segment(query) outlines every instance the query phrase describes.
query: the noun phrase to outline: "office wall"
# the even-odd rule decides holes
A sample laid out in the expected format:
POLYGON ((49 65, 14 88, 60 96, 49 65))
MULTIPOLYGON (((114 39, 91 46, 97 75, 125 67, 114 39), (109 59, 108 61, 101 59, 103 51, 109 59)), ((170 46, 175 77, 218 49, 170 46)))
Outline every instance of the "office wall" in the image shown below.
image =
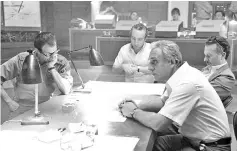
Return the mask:
MULTIPOLYGON (((41 31, 47 31, 55 33, 61 50, 63 50, 59 53, 66 56, 66 52, 64 52, 69 50, 69 34, 70 22, 72 18, 81 18, 87 21, 91 21, 91 1, 40 1, 41 25, 41 31)), ((126 12, 136 11, 141 16, 150 24, 156 24, 158 21, 167 19, 167 15, 168 3, 167 1, 113 1, 113 5, 117 8, 119 8, 126 12)), ((2 63, 9 59, 20 52, 24 51, 33 46, 32 42, 2 42, 1 49, 2 53, 1 62, 2 63)))
POLYGON ((91 13, 90 1, 51 1, 45 2, 43 0, 41 9, 43 10, 41 16, 42 19, 44 24, 42 25, 43 27, 43 31, 47 31, 54 32, 57 38, 59 46, 69 46, 69 34, 68 30, 70 26, 70 22, 72 18, 81 18, 87 21, 91 21, 91 17, 90 13, 91 13))
POLYGON ((171 12, 173 8, 178 8, 180 11, 180 21, 181 19, 183 21, 183 25, 186 29, 188 26, 188 22, 189 6, 189 1, 169 1, 168 4, 168 20, 172 20, 171 12))
MULTIPOLYGON (((59 46, 68 50, 69 46, 69 38, 68 29, 70 26, 70 20, 73 18, 81 18, 87 21, 91 21, 91 6, 90 1, 41 1, 42 11, 41 17, 42 19, 43 31, 49 31, 54 32, 58 40, 59 46)), ((113 6, 118 9, 125 12, 130 12, 135 11, 139 13, 137 14, 141 16, 150 24, 155 24, 162 20, 167 20, 168 1, 113 1, 113 6)))

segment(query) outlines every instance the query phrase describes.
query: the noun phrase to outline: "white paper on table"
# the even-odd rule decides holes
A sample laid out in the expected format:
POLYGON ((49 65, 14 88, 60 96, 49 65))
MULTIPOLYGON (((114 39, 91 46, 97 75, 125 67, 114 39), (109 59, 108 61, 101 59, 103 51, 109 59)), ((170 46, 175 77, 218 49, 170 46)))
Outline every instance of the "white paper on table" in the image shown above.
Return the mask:
POLYGON ((126 119, 126 117, 123 117, 119 111, 115 110, 113 111, 111 111, 106 118, 107 121, 112 122, 124 122, 126 119))
POLYGON ((60 131, 59 131, 56 129, 50 129, 48 130, 47 130, 43 132, 39 133, 37 137, 39 141, 41 141, 45 143, 52 143, 54 141, 60 140, 61 135, 60 131))
POLYGON ((133 151, 135 147, 139 140, 139 138, 137 137, 130 137, 112 136, 103 136, 97 135, 95 138, 95 142, 93 146, 88 148, 84 149, 84 151, 133 151))
POLYGON ((32 151, 32 150, 36 151, 40 151, 44 150, 45 151, 49 151, 53 150, 56 151, 60 151, 60 145, 59 141, 56 141, 52 143, 44 143, 38 140, 37 137, 39 134, 38 132, 32 131, 28 131, 10 130, 2 130, 4 131, 0 131, 0 134, 1 150, 14 151, 22 151, 20 150, 28 151, 32 151))

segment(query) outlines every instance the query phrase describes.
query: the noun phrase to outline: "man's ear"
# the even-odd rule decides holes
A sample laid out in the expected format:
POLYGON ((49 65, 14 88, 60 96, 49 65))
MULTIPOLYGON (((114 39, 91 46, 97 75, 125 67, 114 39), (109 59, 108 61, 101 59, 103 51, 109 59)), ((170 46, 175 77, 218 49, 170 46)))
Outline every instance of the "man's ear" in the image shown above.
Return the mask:
POLYGON ((223 52, 222 55, 225 59, 226 57, 226 52, 223 52))

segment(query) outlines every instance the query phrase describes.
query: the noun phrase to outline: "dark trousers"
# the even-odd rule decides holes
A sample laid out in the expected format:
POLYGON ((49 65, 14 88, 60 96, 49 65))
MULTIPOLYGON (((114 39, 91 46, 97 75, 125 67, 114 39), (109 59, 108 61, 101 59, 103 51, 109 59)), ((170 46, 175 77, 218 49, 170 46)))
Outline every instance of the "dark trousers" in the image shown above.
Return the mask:
MULTIPOLYGON (((196 151, 194 150, 199 151, 199 143, 201 142, 195 142, 188 139, 184 137, 180 134, 175 134, 177 135, 170 135, 158 136, 157 139, 153 148, 153 151, 196 151)), ((205 146, 203 151, 231 151, 231 145, 229 144, 227 145, 221 145, 209 146, 205 146)))
MULTIPOLYGON (((177 128, 175 124, 174 126, 173 124, 165 130, 164 133, 157 133, 158 136, 155 142, 153 149, 153 151, 196 151, 194 150, 199 151, 200 141, 193 141, 185 137, 178 133, 178 126, 177 128)), ((203 151, 231 151, 231 144, 227 144, 227 145, 206 146, 205 146, 203 151)))

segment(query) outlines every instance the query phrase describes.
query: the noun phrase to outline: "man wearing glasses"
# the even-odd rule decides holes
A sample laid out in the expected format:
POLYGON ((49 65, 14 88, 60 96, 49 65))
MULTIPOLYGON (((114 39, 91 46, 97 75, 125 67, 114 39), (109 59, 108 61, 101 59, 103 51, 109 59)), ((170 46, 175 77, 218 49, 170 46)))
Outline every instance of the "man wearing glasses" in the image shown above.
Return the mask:
MULTIPOLYGON (((59 49, 58 49, 55 35, 49 32, 42 32, 35 37, 34 44, 35 49, 34 49, 33 53, 38 60, 40 65, 43 77, 43 83, 38 84, 39 96, 39 103, 49 100, 50 96, 57 95, 64 94, 62 95, 68 94, 71 90, 73 82, 73 79, 70 72, 70 64, 66 58, 58 54, 59 49)), ((7 104, 11 112, 9 119, 13 118, 20 114, 21 114, 30 109, 34 106, 34 85, 23 84, 20 82, 21 76, 21 71, 23 63, 26 57, 30 53, 26 52, 22 52, 12 58, 3 64, 1 66, 1 98, 3 99, 2 103, 7 104), (2 87, 3 83, 8 80, 12 80, 14 84, 14 89, 15 93, 13 96, 9 96, 6 92, 2 87)))
POLYGON ((221 99, 224 106, 227 107, 231 101, 232 98, 231 95, 232 88, 234 87, 235 79, 234 75, 228 65, 227 61, 226 61, 230 53, 230 46, 226 39, 222 37, 218 36, 213 36, 209 38, 208 38, 205 44, 204 55, 205 55, 204 60, 206 62, 207 66, 202 70, 204 74, 208 79, 209 81, 216 91, 221 99))

